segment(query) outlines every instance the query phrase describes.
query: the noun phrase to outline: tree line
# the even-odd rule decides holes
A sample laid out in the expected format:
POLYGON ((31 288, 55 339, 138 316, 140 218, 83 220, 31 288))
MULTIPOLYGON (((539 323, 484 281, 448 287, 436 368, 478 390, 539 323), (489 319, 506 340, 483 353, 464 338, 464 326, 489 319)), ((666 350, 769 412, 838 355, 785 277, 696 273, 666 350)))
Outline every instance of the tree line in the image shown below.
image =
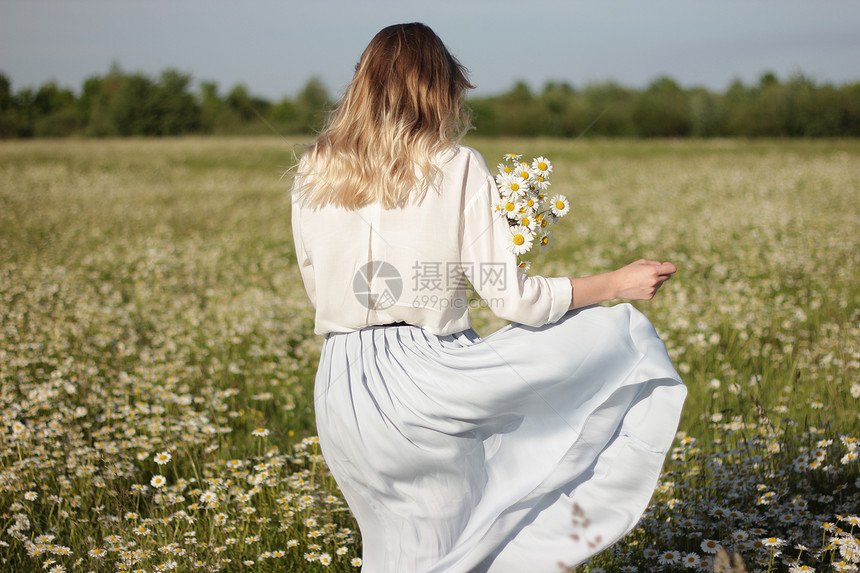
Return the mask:
MULTIPOLYGON (((614 82, 594 83, 578 89, 566 82, 550 82, 537 92, 524 82, 518 82, 508 91, 499 95, 470 98, 469 103, 478 133, 489 136, 624 137, 860 137, 860 83, 837 85, 819 84, 800 74, 781 81, 774 73, 765 73, 751 86, 735 80, 722 94, 702 88, 685 88, 669 77, 660 77, 643 89, 629 88, 614 82)), ((334 103, 322 81, 312 77, 297 95, 274 102, 251 94, 246 86, 239 83, 223 94, 215 82, 202 81, 195 92, 191 75, 169 68, 155 78, 142 73, 126 73, 115 64, 106 75, 87 78, 78 93, 49 81, 37 89, 12 90, 11 80, 0 71, 0 138, 87 136, 164 136, 190 134, 311 134, 317 131, 334 103)))

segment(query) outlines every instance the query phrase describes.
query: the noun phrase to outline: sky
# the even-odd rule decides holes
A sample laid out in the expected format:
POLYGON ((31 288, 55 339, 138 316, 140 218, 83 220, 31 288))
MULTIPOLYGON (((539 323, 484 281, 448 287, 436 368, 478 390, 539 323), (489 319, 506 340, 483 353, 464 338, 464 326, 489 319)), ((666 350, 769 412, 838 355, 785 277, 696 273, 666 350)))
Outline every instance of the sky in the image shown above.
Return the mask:
POLYGON ((538 91, 549 81, 564 81, 578 87, 608 79, 638 89, 666 74, 685 87, 700 86, 723 92, 735 78, 751 85, 767 70, 784 79, 801 73, 816 82, 841 84, 860 81, 860 0, 839 0, 447 0, 0 0, 0 70, 11 80, 13 91, 53 81, 78 93, 86 77, 106 74, 114 62, 127 72, 141 72, 154 77, 170 67, 191 75, 195 81, 216 81, 222 95, 241 82, 252 94, 272 100, 295 96, 313 75, 321 79, 334 98, 342 93, 365 46, 380 28, 396 23, 419 21, 431 26, 470 73, 476 96, 503 93, 521 79, 538 91))

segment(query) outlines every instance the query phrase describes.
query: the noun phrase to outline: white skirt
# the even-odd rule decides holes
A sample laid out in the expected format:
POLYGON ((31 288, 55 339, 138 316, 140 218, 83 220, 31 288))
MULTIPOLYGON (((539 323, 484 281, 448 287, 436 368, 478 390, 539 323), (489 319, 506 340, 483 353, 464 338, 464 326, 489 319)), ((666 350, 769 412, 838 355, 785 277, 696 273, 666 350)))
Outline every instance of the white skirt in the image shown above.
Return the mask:
POLYGON ((611 307, 592 307, 567 313, 558 323, 535 328, 512 324, 482 339, 472 330, 440 337, 410 325, 373 327, 350 333, 326 335, 315 384, 316 419, 322 452, 359 525, 363 544, 363 573, 558 572, 560 563, 569 566, 581 563, 622 537, 634 527, 649 502, 676 430, 686 391, 651 323, 630 304, 611 307))

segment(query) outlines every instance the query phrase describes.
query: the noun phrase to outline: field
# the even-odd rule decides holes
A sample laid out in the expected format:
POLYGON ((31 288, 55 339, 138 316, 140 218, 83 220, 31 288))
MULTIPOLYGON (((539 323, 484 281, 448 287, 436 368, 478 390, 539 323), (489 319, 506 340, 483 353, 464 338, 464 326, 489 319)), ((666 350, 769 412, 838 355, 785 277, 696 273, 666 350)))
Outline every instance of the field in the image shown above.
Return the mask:
MULTIPOLYGON (((361 539, 317 449, 310 387, 321 339, 312 335, 312 313, 295 266, 289 222, 288 171, 303 142, 269 138, 0 142, 0 571, 358 571, 361 539)), ((577 571, 709 570, 717 545, 741 553, 752 571, 857 571, 860 560, 860 141, 636 141, 486 140, 468 139, 492 164, 505 152, 546 155, 554 161, 553 189, 570 197, 573 211, 555 227, 552 247, 534 259, 532 272, 555 276, 599 273, 642 257, 674 261, 680 270, 651 303, 637 304, 657 326, 690 390, 678 438, 649 511, 631 536, 577 571)), ((472 320, 482 335, 502 324, 482 309, 472 320)))

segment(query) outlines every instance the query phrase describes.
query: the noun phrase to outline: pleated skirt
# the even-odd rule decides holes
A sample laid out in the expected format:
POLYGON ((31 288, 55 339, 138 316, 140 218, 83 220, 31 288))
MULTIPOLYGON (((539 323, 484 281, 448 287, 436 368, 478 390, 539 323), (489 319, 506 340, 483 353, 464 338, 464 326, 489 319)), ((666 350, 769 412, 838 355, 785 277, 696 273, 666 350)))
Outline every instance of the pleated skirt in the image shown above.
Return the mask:
POLYGON ((316 417, 322 453, 359 525, 363 546, 363 573, 559 572, 559 565, 576 566, 615 542, 633 528, 648 505, 676 430, 686 390, 651 323, 631 305, 609 307, 597 306, 567 313, 558 323, 537 328, 511 324, 482 339, 472 329, 441 337, 410 325, 373 327, 354 332, 326 335, 315 384, 316 417))

